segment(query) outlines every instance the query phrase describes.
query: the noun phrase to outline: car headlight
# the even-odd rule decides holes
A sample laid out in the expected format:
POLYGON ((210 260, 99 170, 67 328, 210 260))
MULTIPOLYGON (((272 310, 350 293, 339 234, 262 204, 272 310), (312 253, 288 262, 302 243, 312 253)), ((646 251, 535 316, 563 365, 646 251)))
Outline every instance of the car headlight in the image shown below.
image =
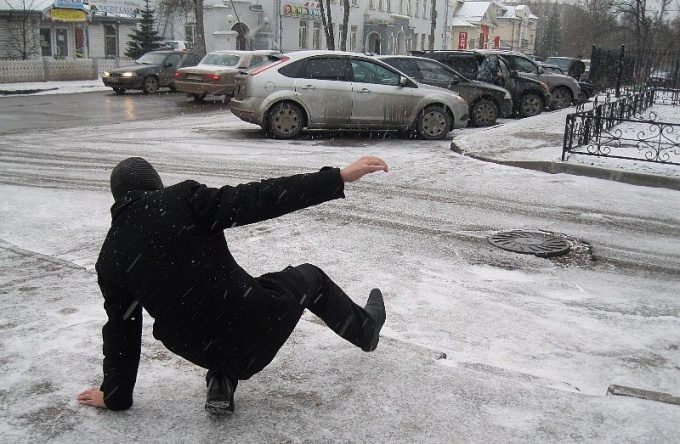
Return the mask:
POLYGON ((540 84, 541 88, 545 90, 545 91, 549 91, 549 88, 547 84, 543 82, 540 82, 540 84))
POLYGON ((109 77, 111 76, 110 72, 105 71, 103 74, 103 77, 109 77))
POLYGON ((465 99, 461 96, 457 95, 456 97, 456 101, 458 101, 460 103, 467 105, 467 103, 465 99))
POLYGON ((508 92, 510 91, 506 91, 504 98, 506 100, 512 100, 512 97, 510 93, 508 92))
POLYGON ((136 77, 137 75, 137 73, 133 72, 125 72, 120 75, 123 77, 136 77))

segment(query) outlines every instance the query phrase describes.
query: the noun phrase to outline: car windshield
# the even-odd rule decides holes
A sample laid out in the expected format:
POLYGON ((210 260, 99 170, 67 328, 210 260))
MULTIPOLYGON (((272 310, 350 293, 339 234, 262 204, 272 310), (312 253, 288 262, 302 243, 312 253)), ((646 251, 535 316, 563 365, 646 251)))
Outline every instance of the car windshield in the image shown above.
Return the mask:
POLYGON ((423 79, 427 82, 450 82, 461 81, 455 75, 440 66, 433 63, 429 63, 425 61, 421 61, 419 64, 420 71, 423 79))
POLYGON ((165 41, 163 42, 164 46, 174 49, 178 49, 179 47, 179 42, 173 41, 165 41))
POLYGON ((163 53, 148 53, 144 55, 135 61, 139 64, 152 65, 161 65, 166 58, 167 54, 163 53))
POLYGON ((211 53, 206 55, 201 62, 202 65, 209 65, 224 66, 233 67, 237 66, 241 58, 240 56, 232 54, 227 54, 211 53))
POLYGON ((559 66, 560 68, 564 70, 568 70, 571 64, 571 59, 558 57, 550 57, 545 60, 546 65, 547 64, 551 64, 559 66))
POLYGON ((512 59, 514 62, 516 69, 521 72, 532 73, 538 73, 537 67, 534 63, 529 60, 522 57, 513 57, 512 59))

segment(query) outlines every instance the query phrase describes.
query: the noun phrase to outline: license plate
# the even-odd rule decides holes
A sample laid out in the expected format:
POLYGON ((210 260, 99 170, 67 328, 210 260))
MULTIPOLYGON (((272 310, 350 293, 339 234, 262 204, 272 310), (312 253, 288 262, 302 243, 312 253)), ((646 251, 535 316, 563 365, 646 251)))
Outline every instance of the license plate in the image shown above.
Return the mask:
POLYGON ((189 74, 191 75, 187 75, 187 79, 190 80, 203 80, 203 77, 201 75, 189 74))

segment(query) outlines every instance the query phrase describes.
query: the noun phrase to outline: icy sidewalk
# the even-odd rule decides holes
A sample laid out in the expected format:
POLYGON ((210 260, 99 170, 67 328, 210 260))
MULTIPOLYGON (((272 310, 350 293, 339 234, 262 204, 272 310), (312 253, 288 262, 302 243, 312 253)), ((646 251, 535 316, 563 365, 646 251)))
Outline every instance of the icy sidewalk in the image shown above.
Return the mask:
POLYGON ((78 406, 73 397, 88 383, 95 385, 100 381, 101 328, 105 315, 92 296, 98 292, 93 271, 1 243, 0 248, 4 295, 0 301, 3 334, 2 357, 2 424, 0 430, 4 443, 35 442, 68 443, 84 440, 94 443, 119 442, 177 442, 302 443, 340 442, 345 443, 471 443, 628 442, 669 443, 677 438, 680 410, 677 406, 625 397, 585 394, 569 384, 486 365, 449 359, 434 347, 420 347, 385 336, 376 352, 366 354, 338 338, 312 315, 306 315, 273 363, 258 375, 238 386, 235 415, 215 418, 202 410, 205 390, 203 371, 173 355, 151 337, 150 323, 145 323, 143 353, 133 409, 121 413, 78 406))

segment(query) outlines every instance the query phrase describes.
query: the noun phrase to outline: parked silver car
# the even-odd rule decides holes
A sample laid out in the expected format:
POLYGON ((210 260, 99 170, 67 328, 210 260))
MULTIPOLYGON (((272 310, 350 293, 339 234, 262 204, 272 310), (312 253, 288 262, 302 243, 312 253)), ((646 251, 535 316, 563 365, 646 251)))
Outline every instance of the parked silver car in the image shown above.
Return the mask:
POLYGON ((253 51, 231 50, 209 52, 196 66, 178 69, 175 73, 175 80, 174 84, 177 91, 191 96, 197 101, 202 101, 208 94, 225 96, 225 102, 230 99, 236 89, 236 76, 240 70, 254 67, 267 61, 274 56, 280 57, 280 52, 273 50, 257 50, 253 51))
POLYGON ((245 121, 260 125, 271 137, 286 139, 298 137, 303 129, 345 129, 414 131, 422 139, 442 139, 454 128, 464 128, 468 122, 468 106, 466 100, 450 91, 416 82, 388 65, 371 57, 356 53, 315 50, 286 53, 280 60, 250 70, 239 76, 237 93, 230 103, 232 113, 245 121))

